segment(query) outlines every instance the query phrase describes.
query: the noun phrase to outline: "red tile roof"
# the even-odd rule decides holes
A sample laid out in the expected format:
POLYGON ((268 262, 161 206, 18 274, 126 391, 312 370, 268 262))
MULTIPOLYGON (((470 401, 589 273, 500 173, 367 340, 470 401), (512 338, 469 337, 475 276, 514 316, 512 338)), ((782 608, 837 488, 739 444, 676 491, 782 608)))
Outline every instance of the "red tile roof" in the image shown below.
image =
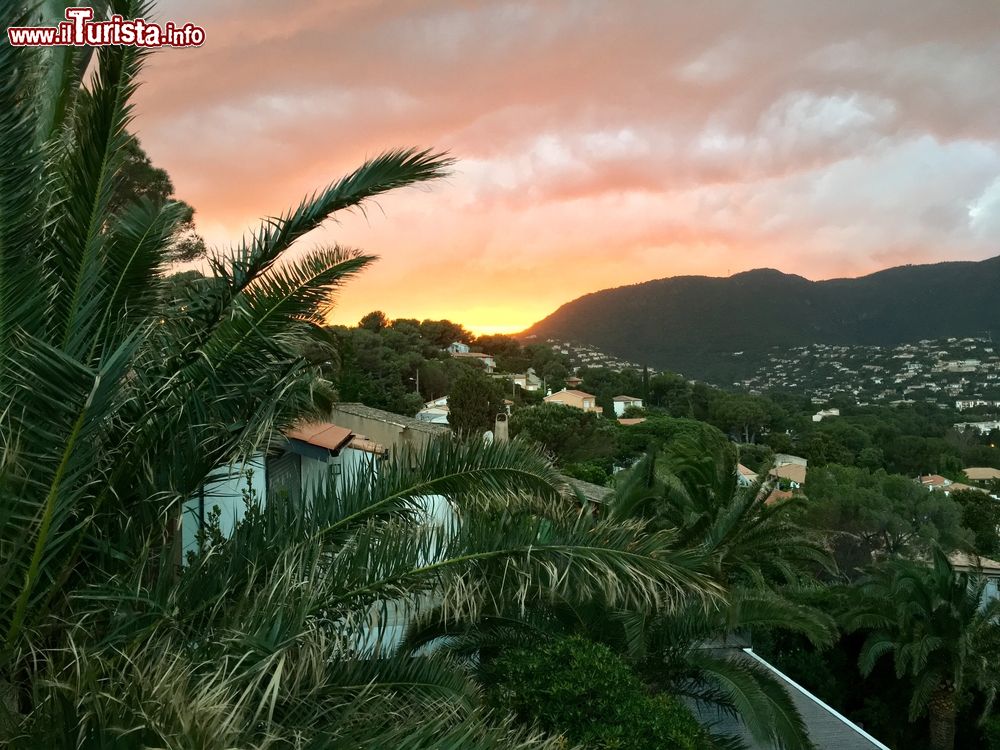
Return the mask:
POLYGON ((337 450, 350 441, 353 434, 351 430, 326 422, 312 422, 298 425, 285 433, 288 438, 302 441, 312 445, 332 450, 337 450))

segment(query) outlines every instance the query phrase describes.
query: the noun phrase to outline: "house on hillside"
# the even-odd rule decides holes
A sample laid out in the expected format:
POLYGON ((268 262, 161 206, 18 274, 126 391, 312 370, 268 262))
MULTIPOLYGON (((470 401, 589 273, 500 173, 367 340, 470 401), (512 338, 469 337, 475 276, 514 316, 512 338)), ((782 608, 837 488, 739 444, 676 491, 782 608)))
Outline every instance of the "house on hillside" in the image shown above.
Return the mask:
POLYGON ((1000 597, 1000 562, 987 558, 963 552, 953 552, 948 555, 949 561, 956 572, 982 576, 985 580, 986 585, 983 600, 987 602, 1000 597))
POLYGON ((332 409, 331 420, 337 424, 346 427, 359 434, 366 435, 395 453, 404 453, 414 455, 435 439, 451 435, 450 429, 444 425, 430 423, 357 403, 338 403, 332 409))
POLYGON ((1000 480, 1000 469, 989 467, 969 467, 964 470, 964 474, 970 482, 983 483, 1000 480))
POLYGON ((792 464, 804 466, 808 466, 808 461, 806 458, 789 454, 777 453, 774 458, 774 462, 775 466, 780 466, 788 464, 792 464))
POLYGON ((461 354, 470 352, 470 346, 462 342, 455 341, 451 343, 446 350, 451 354, 461 354))
POLYGON ((426 402, 424 407, 416 413, 415 418, 419 421, 435 424, 447 425, 449 412, 448 401, 448 396, 442 397, 426 402))
MULTIPOLYGON (((245 493, 253 493, 262 505, 275 496, 311 499, 331 481, 342 487, 358 477, 377 476, 390 456, 413 459, 433 441, 452 434, 449 428, 355 403, 344 403, 334 407, 329 421, 302 423, 278 438, 268 451, 255 455, 242 467, 220 467, 194 497, 185 502, 181 525, 183 552, 198 550, 197 532, 207 522, 214 507, 218 507, 220 531, 228 536, 245 514, 245 493)), ((370 630, 368 648, 391 648, 401 641, 408 623, 391 605, 385 612, 381 630, 370 630)), ((424 523, 445 527, 453 517, 450 505, 443 495, 427 495, 419 498, 424 523)))
POLYGON ((807 467, 799 464, 783 464, 774 467, 769 471, 770 476, 778 480, 780 484, 786 484, 793 490, 801 488, 806 483, 807 467))
POLYGON ((562 389, 561 391, 548 395, 544 399, 544 403, 556 403, 589 412, 603 413, 603 408, 596 405, 596 396, 577 390, 562 389))
POLYGON ((821 422, 825 418, 840 416, 840 412, 839 408, 822 409, 812 416, 812 422, 821 422))
POLYGON ((738 484, 742 487, 748 487, 753 485, 759 481, 759 475, 755 472, 741 463, 737 463, 737 478, 738 484))
POLYGON ((921 486, 926 488, 930 491, 938 491, 947 496, 957 492, 965 491, 988 492, 985 488, 954 481, 940 475, 932 474, 918 476, 916 480, 921 486))
POLYGON ((378 463, 388 455, 387 447, 363 435, 329 422, 313 422, 299 425, 285 433, 269 451, 255 454, 243 466, 225 466, 217 468, 194 496, 185 503, 182 515, 182 552, 198 549, 197 531, 204 526, 214 508, 218 508, 220 530, 227 536, 244 515, 247 497, 252 496, 262 503, 279 492, 295 499, 311 495, 327 485, 329 481, 345 482, 358 471, 377 471, 378 463))
POLYGON ((940 475, 934 474, 929 475, 921 475, 917 477, 917 482, 923 487, 929 490, 941 490, 949 486, 953 483, 952 480, 946 478, 940 475))
POLYGON ((479 364, 484 368, 487 373, 493 373, 496 367, 495 358, 491 355, 479 352, 451 352, 451 357, 479 364))
POLYGON ((620 395, 613 398, 613 406, 616 417, 622 417, 626 409, 630 407, 643 408, 643 402, 640 398, 624 395, 620 395))
POLYGON ((794 490, 801 489, 806 480, 808 462, 805 458, 789 454, 775 454, 773 467, 769 471, 769 477, 778 480, 779 487, 775 489, 789 489, 794 490))
POLYGON ((542 386, 542 381, 533 368, 528 368, 525 374, 515 374, 510 376, 515 386, 519 387, 526 391, 534 392, 540 390, 542 386))

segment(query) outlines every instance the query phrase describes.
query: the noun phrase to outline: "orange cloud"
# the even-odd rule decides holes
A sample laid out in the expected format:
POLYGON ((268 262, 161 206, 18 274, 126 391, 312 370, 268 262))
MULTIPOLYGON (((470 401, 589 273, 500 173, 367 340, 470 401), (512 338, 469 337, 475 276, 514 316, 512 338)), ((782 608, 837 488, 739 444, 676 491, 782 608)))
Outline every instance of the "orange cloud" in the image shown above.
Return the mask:
POLYGON ((454 176, 440 184, 387 196, 368 216, 348 215, 306 240, 353 245, 382 256, 381 262, 344 291, 335 319, 350 323, 376 307, 395 317, 450 317, 482 331, 521 329, 569 299, 593 290, 677 274, 719 275, 767 265, 813 278, 858 274, 901 262, 988 257, 1000 247, 1000 51, 994 40, 1000 9, 993 0, 968 0, 958 11, 949 0, 888 0, 875 6, 819 0, 772 0, 751 5, 715 0, 697 3, 467 2, 292 2, 167 0, 159 15, 207 27, 205 47, 154 54, 140 97, 136 127, 151 156, 171 173, 180 196, 197 207, 199 228, 215 244, 234 242, 258 217, 273 214, 388 146, 417 145, 448 149, 459 159, 454 176))

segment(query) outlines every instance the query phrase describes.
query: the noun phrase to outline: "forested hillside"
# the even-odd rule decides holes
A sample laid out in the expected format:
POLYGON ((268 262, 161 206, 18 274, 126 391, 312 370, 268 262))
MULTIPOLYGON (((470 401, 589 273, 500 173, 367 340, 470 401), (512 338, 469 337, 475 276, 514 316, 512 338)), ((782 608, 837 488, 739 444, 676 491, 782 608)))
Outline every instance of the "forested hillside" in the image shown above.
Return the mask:
POLYGON ((524 332, 525 336, 560 339, 592 345, 617 356, 695 377, 724 382, 745 374, 767 348, 822 343, 847 345, 866 344, 885 346, 922 339, 978 335, 1000 331, 1000 256, 979 262, 958 262, 897 267, 859 278, 815 281, 769 269, 754 270, 725 278, 690 276, 668 278, 596 292, 569 302, 524 332))

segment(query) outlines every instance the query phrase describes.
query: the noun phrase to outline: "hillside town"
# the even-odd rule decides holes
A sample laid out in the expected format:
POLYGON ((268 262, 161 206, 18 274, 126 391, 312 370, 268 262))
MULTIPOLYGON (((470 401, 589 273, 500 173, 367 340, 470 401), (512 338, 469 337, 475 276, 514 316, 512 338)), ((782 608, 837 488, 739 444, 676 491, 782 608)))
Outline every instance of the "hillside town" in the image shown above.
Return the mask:
POLYGON ((818 406, 839 398, 856 405, 929 403, 962 411, 1000 411, 1000 346, 988 338, 923 339, 915 343, 890 347, 817 344, 787 349, 772 349, 753 374, 731 385, 754 394, 781 391, 806 393, 818 406))
MULTIPOLYGON (((526 342, 537 343, 543 343, 551 348, 556 352, 567 357, 570 364, 573 368, 586 367, 602 367, 617 371, 621 371, 625 369, 641 369, 645 366, 610 354, 593 345, 572 342, 553 338, 540 339, 535 336, 530 335, 523 338, 526 342)), ((646 366, 649 372, 654 373, 658 371, 654 368, 646 366)))

